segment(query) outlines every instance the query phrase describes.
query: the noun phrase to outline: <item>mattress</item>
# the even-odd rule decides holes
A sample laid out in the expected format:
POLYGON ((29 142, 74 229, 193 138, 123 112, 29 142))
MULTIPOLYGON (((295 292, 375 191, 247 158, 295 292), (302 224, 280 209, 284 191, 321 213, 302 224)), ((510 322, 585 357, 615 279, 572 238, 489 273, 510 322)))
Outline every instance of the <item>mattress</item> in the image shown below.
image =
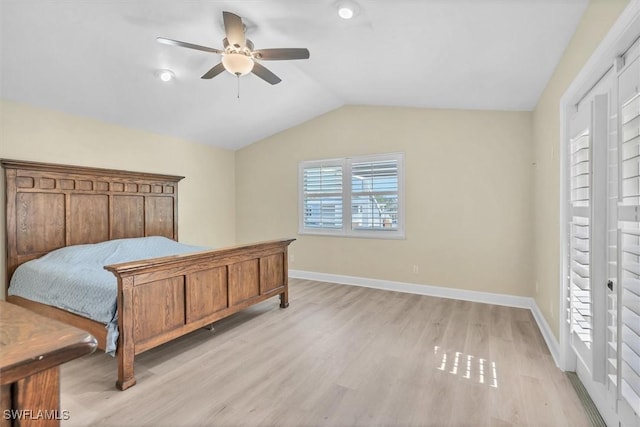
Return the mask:
POLYGON ((11 279, 8 294, 18 296, 69 311, 104 324, 107 331, 107 339, 106 352, 113 355, 116 349, 118 335, 117 324, 117 278, 110 272, 105 270, 103 266, 145 259, 196 252, 208 249, 207 248, 183 244, 164 237, 154 236, 139 238, 119 239, 93 244, 70 246, 55 250, 40 258, 24 263, 17 268, 11 279))

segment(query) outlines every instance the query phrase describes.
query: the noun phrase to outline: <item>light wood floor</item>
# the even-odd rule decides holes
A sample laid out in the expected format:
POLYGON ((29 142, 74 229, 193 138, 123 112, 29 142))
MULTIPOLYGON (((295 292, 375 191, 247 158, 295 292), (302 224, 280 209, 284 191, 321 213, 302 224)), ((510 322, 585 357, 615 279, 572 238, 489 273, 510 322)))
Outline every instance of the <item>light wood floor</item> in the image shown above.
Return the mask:
POLYGON ((513 425, 548 426, 589 426, 589 422, 567 378, 556 367, 528 310, 309 281, 291 280, 290 307, 282 311, 274 298, 216 324, 216 332, 201 330, 143 354, 136 359, 137 386, 123 392, 115 390, 116 360, 103 354, 96 354, 62 365, 62 409, 70 411, 71 419, 63 422, 63 426, 242 426, 265 425, 292 426, 509 426, 513 425))

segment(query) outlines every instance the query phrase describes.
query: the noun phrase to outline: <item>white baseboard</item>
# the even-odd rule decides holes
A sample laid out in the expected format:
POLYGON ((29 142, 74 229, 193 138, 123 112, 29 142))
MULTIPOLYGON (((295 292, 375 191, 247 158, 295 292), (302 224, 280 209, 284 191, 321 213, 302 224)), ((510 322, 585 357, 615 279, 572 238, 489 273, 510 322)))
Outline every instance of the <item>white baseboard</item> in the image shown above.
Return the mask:
POLYGON ((530 309, 556 365, 559 366, 559 347, 557 341, 534 299, 530 297, 526 297, 442 287, 384 280, 306 271, 296 270, 289 270, 289 277, 293 278, 357 286, 415 294, 490 304, 530 309))
POLYGON ((542 314, 535 300, 536 299, 531 298, 531 305, 530 309, 550 352, 557 367, 560 367, 560 355, 559 344, 546 320, 542 314))

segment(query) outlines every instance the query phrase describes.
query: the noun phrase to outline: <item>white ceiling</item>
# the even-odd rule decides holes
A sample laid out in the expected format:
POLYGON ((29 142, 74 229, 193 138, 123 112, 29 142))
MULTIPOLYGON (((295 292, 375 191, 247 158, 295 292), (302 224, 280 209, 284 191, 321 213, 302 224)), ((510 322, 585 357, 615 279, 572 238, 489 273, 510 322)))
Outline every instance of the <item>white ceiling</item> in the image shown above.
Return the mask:
POLYGON ((250 0, 220 1, 194 0, 0 0, 0 94, 3 98, 230 149, 240 148, 346 104, 501 110, 532 110, 572 35, 587 4, 586 0, 355 0, 357 14, 350 22, 338 18, 336 0, 250 0), (226 72, 209 81, 199 77, 220 61, 219 55, 156 43, 155 37, 160 36, 217 48, 222 48, 224 10, 241 15, 256 48, 305 47, 311 51, 310 60, 261 62, 284 80, 274 87, 252 75, 240 78, 240 100, 237 96, 237 78, 226 72), (177 79, 167 84, 155 78, 156 69, 171 68, 177 79))

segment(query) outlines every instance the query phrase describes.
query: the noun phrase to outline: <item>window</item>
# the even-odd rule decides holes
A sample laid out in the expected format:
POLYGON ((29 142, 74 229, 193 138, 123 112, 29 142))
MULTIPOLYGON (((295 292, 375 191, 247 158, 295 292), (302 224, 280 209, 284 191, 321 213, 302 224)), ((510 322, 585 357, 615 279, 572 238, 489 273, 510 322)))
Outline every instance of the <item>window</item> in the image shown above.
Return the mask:
POLYGON ((312 234, 384 238, 404 238, 403 183, 403 154, 385 154, 359 157, 301 162, 299 169, 299 234, 312 234))

